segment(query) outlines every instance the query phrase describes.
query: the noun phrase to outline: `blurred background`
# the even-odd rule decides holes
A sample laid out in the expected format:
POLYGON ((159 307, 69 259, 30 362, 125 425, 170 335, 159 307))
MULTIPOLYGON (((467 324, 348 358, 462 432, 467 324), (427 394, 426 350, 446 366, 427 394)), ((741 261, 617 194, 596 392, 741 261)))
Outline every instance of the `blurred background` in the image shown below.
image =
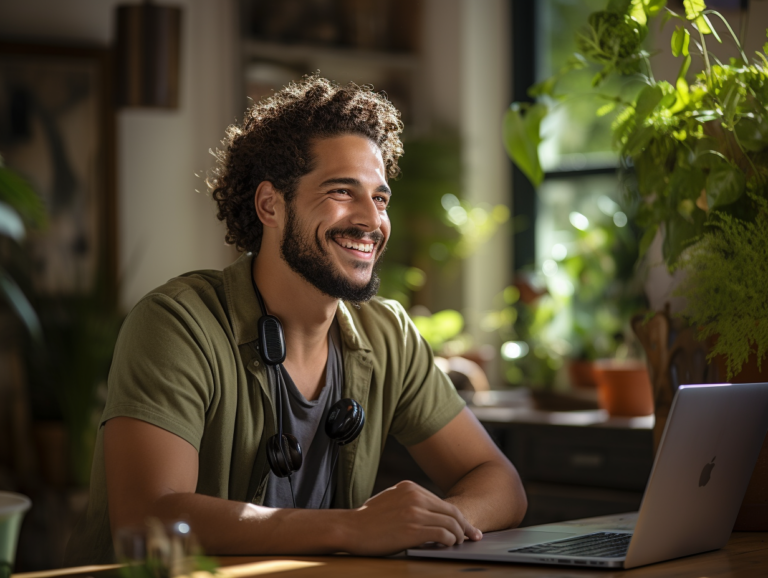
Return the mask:
MULTIPOLYGON (((0 246, 5 303, 0 305, 0 488, 29 494, 35 503, 23 527, 16 570, 58 567, 70 526, 85 504, 94 437, 104 399, 112 349, 122 318, 145 293, 176 275, 195 269, 223 269, 238 256, 227 244, 204 180, 227 126, 240 120, 248 104, 315 70, 333 81, 374 85, 400 109, 405 125, 402 177, 391 184, 393 236, 381 272, 381 295, 401 301, 479 417, 522 472, 532 502, 527 524, 630 510, 638 506, 652 458, 652 416, 610 416, 601 408, 590 363, 598 359, 644 359, 628 322, 649 306, 644 288, 654 257, 637 265, 639 234, 632 221, 637 203, 622 196, 610 128, 614 117, 593 100, 573 98, 546 119, 541 156, 545 179, 537 191, 511 163, 502 143, 502 117, 512 101, 529 101, 528 87, 560 70, 575 47, 574 35, 592 11, 604 8, 605 0, 183 0, 155 4, 152 20, 141 21, 140 5, 108 0, 30 0, 0 4, 0 135, 3 202, 15 206, 19 222, 6 219, 0 246)), ((404 450, 388 445, 380 472, 381 484, 418 475, 404 450)), ((763 45, 767 11, 757 2, 747 26, 748 43, 763 45)), ((662 54, 654 64, 657 75, 675 80, 677 64, 662 54)), ((577 95, 591 84, 591 72, 569 78, 563 89, 577 95)), ((647 47, 668 46, 672 28, 650 32, 647 47)), ((724 1, 717 7, 738 23, 741 3, 724 1)), ((628 99, 639 89, 628 83, 628 99)))

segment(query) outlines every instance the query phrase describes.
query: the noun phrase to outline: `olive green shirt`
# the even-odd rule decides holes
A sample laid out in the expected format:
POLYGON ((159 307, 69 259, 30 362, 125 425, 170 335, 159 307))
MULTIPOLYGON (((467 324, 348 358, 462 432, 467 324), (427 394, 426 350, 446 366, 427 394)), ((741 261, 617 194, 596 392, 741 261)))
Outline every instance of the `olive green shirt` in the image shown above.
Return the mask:
MULTIPOLYGON (((167 430, 187 441, 198 451, 199 467, 196 493, 237 501, 262 503, 269 471, 265 448, 266 440, 276 432, 275 411, 264 365, 257 349, 257 323, 261 313, 250 279, 252 256, 245 254, 223 271, 199 271, 177 277, 145 296, 128 315, 119 334, 109 378, 107 400, 100 425, 117 416, 133 417, 167 430)), ((386 438, 389 433, 405 446, 416 444, 436 433, 458 414, 465 405, 446 376, 434 365, 432 352, 398 302, 376 298, 357 307, 340 302, 336 316, 341 332, 344 373, 343 396, 356 399, 365 409, 366 423, 358 439, 341 448, 336 473, 337 489, 333 507, 358 508, 370 497, 386 438)), ((75 529, 67 551, 68 564, 106 563, 115 560, 108 513, 103 446, 103 427, 99 428, 92 471, 89 506, 75 529)))

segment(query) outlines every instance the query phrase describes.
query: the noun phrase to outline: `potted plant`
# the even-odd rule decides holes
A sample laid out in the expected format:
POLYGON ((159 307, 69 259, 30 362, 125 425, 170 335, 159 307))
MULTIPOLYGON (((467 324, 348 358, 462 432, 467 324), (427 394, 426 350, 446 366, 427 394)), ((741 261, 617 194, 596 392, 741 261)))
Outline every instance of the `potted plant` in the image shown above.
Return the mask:
MULTIPOLYGON (((739 380, 738 373, 750 359, 760 367, 768 347, 768 311, 759 279, 767 276, 762 272, 768 213, 768 44, 750 58, 726 19, 718 12, 707 8, 704 0, 683 0, 684 15, 666 8, 664 0, 611 0, 605 10, 593 13, 577 39, 579 50, 560 73, 532 88, 532 94, 556 101, 558 79, 574 70, 594 66, 593 95, 605 102, 597 114, 617 113, 612 126, 614 143, 619 152, 628 193, 640 200, 635 222, 645 230, 639 247, 641 258, 657 234, 663 235, 663 257, 670 270, 682 270, 688 275, 676 292, 687 300, 682 313, 700 332, 700 338, 717 339, 707 359, 723 356, 727 379, 739 380), (649 52, 642 47, 650 22, 675 23, 669 52, 681 62, 675 83, 655 80, 649 52), (643 84, 636 96, 628 100, 621 92, 603 92, 606 78, 630 75, 643 84), (713 57, 707 44, 723 41, 718 27, 735 46, 728 62, 713 57)), ((505 143, 512 159, 536 185, 543 179, 536 148, 540 141, 539 126, 548 109, 545 103, 513 104, 504 120, 505 143)), ((768 460, 765 444, 762 459, 768 460)))
MULTIPOLYGON (((558 101, 566 96, 556 94, 558 80, 573 71, 592 65, 597 69, 593 81, 594 97, 606 101, 597 114, 617 111, 612 127, 615 147, 619 150, 627 192, 640 198, 636 221, 644 230, 638 255, 642 258, 656 234, 663 232, 663 255, 669 269, 686 268, 696 251, 685 251, 699 244, 705 248, 718 240, 719 246, 734 242, 736 236, 723 234, 723 226, 742 230, 747 236, 756 234, 761 228, 753 225, 766 216, 765 200, 768 196, 768 88, 768 44, 750 61, 727 21, 719 12, 707 9, 703 0, 685 0, 685 15, 665 8, 665 0, 611 0, 605 10, 593 13, 576 39, 580 50, 559 73, 532 88, 532 94, 558 101), (681 61, 676 83, 655 80, 650 55, 641 44, 653 19, 677 24, 669 49, 681 61), (628 100, 620 93, 601 92, 606 79, 616 75, 630 75, 644 85, 633 100, 628 100), (735 45, 734 56, 726 63, 718 61, 708 51, 707 42, 723 42, 713 21, 722 23, 735 45), (692 69, 693 55, 701 66, 697 72, 692 69)), ((544 176, 538 160, 539 127, 549 107, 541 101, 536 104, 514 103, 504 118, 505 143, 511 158, 537 186, 544 176)), ((761 358, 768 347, 768 334, 761 328, 754 308, 738 321, 744 324, 744 338, 739 344, 727 339, 719 342, 717 352, 726 356, 728 377, 735 375, 751 349, 761 358)), ((683 313, 698 321, 714 318, 701 308, 706 300, 692 299, 683 313)), ((737 297, 752 273, 744 268, 719 290, 731 289, 737 297)), ((717 310, 717 318, 724 326, 736 320, 717 310)), ((680 287, 681 294, 689 298, 692 282, 680 287)), ((691 263, 691 269, 701 269, 702 259, 691 263)))
POLYGON ((580 213, 571 213, 570 242, 558 243, 552 248, 551 255, 536 274, 544 292, 537 293, 526 287, 522 278, 503 294, 506 305, 486 321, 500 330, 504 339, 523 341, 528 345, 526 355, 514 348, 506 355, 508 363, 507 380, 512 384, 526 383, 537 385, 551 384, 555 378, 554 372, 566 363, 570 385, 576 387, 594 387, 593 362, 598 359, 627 356, 630 348, 626 336, 632 314, 644 306, 645 301, 640 288, 633 278, 637 249, 636 237, 621 220, 616 224, 613 213, 619 213, 619 206, 605 197, 600 204, 613 208, 607 214, 599 211, 589 219, 589 226, 581 224, 588 218, 580 213))

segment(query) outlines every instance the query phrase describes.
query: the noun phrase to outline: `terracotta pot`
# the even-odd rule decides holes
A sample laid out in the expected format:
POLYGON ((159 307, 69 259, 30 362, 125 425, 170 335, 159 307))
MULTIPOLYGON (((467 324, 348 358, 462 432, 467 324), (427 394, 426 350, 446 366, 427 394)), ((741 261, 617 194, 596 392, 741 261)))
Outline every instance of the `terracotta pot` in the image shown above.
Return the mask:
POLYGON ((572 387, 580 389, 594 389, 596 385, 593 362, 589 360, 573 359, 568 364, 568 372, 570 384, 572 387))
POLYGON ((597 385, 598 399, 600 406, 613 416, 645 416, 654 413, 654 404, 651 384, 645 363, 638 360, 609 360, 594 361, 594 374, 597 385))
MULTIPOLYGON (((768 433, 765 438, 742 504, 734 526, 734 531, 768 531, 768 433)), ((737 375, 732 378, 731 383, 753 383, 768 382, 768 359, 763 359, 761 369, 757 368, 756 356, 752 354, 737 375)), ((718 356, 715 362, 719 367, 720 375, 726 376, 724 359, 718 356)))

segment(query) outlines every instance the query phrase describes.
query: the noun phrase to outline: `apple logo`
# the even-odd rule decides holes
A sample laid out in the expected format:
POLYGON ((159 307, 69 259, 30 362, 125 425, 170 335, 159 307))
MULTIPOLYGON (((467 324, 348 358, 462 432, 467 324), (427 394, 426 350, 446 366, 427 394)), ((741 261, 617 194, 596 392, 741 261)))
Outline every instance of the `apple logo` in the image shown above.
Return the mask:
POLYGON ((712 458, 711 462, 707 463, 703 468, 700 477, 698 486, 700 487, 706 486, 710 480, 710 476, 712 471, 715 466, 714 462, 716 457, 716 456, 712 458))

